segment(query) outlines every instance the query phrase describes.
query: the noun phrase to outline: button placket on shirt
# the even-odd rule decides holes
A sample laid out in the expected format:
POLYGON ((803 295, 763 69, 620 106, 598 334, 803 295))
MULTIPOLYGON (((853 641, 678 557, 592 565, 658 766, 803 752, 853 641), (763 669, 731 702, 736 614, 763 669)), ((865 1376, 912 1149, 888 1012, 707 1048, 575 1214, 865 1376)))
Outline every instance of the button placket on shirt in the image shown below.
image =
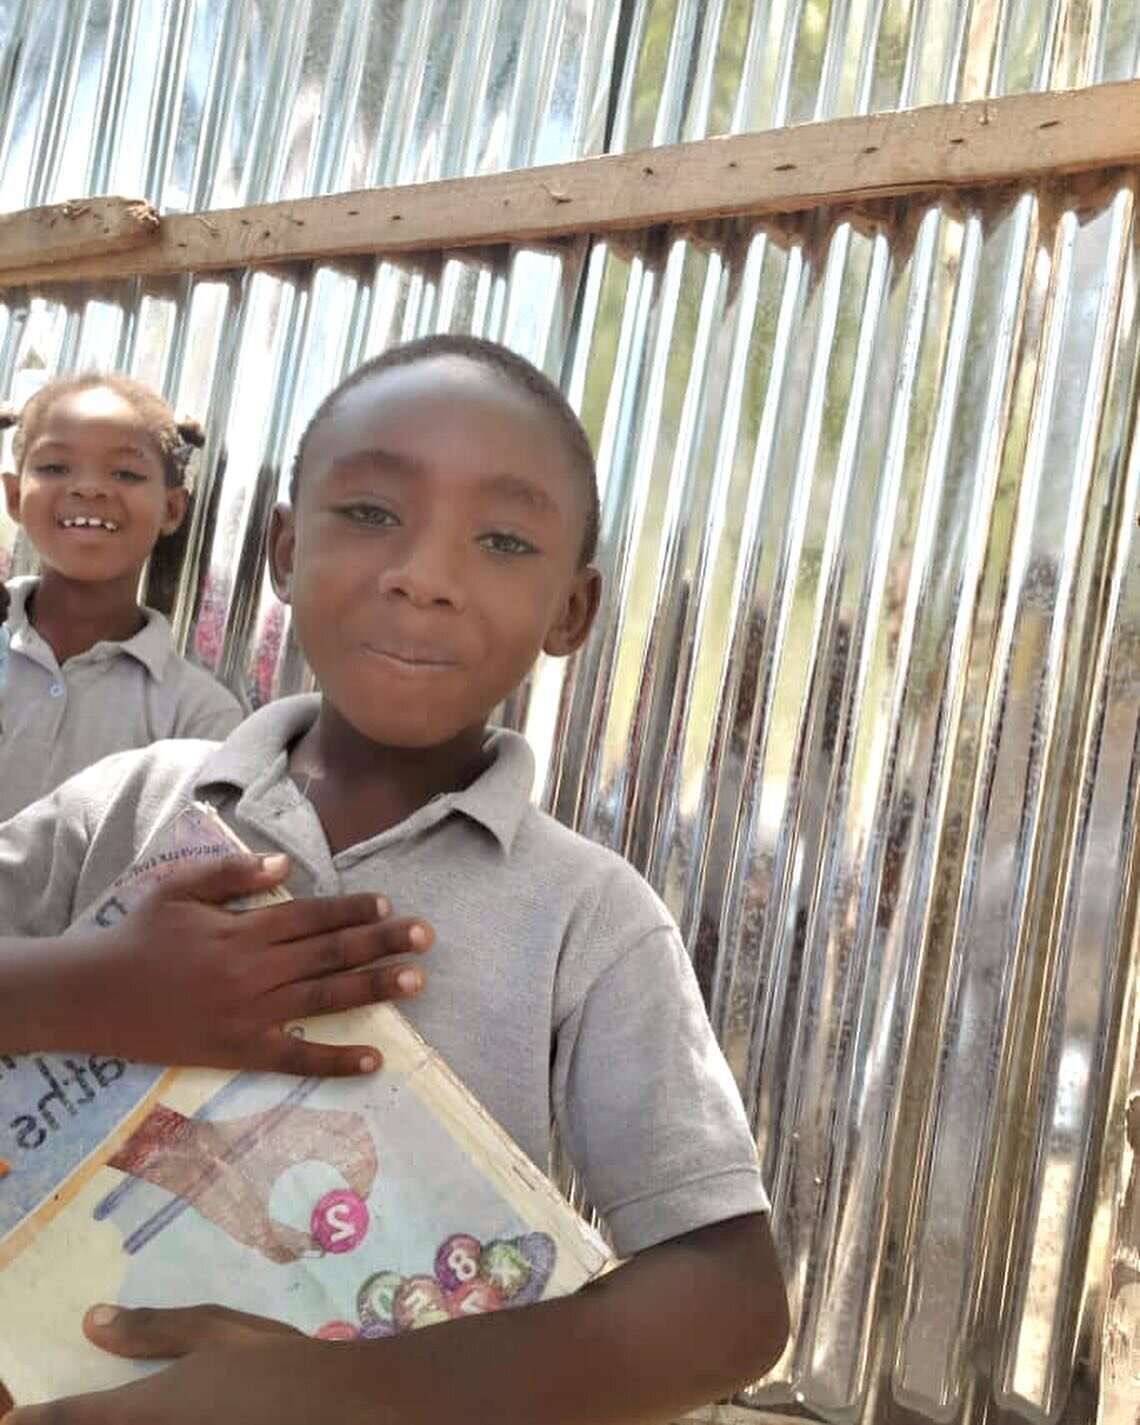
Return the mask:
MULTIPOLYGON (((92 650, 68 661, 72 670, 74 681, 79 684, 84 681, 84 675, 104 661, 101 657, 92 657, 92 650)), ((54 699, 65 699, 68 692, 68 685, 61 668, 49 688, 49 696, 54 699)), ((87 683, 91 681, 88 676, 87 683)))
POLYGON ((48 696, 53 700, 59 700, 66 697, 67 690, 63 673, 49 645, 35 630, 29 627, 11 641, 11 652, 20 653, 48 674, 51 680, 48 686, 48 696))
POLYGON ((27 711, 32 714, 34 726, 25 726, 25 736, 29 734, 38 742, 49 763, 55 746, 60 735, 68 704, 68 688, 61 670, 57 667, 54 671, 46 670, 49 680, 46 690, 46 700, 41 713, 35 715, 30 707, 27 711))

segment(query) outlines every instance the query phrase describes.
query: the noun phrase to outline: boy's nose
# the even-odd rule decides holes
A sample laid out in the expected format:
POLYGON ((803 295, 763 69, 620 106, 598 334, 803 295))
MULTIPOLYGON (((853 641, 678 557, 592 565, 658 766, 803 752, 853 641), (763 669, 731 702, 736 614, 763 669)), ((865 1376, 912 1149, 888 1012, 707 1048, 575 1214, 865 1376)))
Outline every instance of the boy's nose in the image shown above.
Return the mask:
POLYGON ((445 548, 442 543, 418 542, 405 549, 402 558, 393 560, 382 572, 379 579, 380 592, 385 595, 405 599, 416 607, 438 607, 461 608, 463 600, 461 588, 457 577, 454 551, 445 548))
POLYGON ((450 589, 433 580, 425 580, 415 572, 404 569, 388 571, 380 579, 380 591, 387 596, 405 599, 416 607, 439 607, 458 608, 459 602, 450 589))

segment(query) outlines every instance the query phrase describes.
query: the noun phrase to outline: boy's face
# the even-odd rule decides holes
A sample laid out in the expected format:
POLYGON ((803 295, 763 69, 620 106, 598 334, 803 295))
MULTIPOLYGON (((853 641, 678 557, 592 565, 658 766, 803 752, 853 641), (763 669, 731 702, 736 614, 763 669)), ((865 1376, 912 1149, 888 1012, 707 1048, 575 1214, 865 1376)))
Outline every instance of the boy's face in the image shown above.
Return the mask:
POLYGON ((187 491, 166 486, 162 457, 151 431, 129 402, 103 386, 61 394, 41 415, 30 432, 19 474, 4 474, 8 511, 24 528, 45 568, 82 583, 106 583, 137 579, 159 536, 177 528, 186 510, 187 491))
POLYGON ((350 390, 311 434, 294 510, 278 508, 270 544, 275 588, 292 605, 298 638, 324 694, 341 715, 371 740, 390 746, 432 748, 482 724, 496 705, 522 682, 540 652, 568 655, 582 644, 596 611, 600 582, 596 571, 578 567, 586 511, 580 481, 546 413, 494 373, 464 358, 440 357, 381 372, 350 390))

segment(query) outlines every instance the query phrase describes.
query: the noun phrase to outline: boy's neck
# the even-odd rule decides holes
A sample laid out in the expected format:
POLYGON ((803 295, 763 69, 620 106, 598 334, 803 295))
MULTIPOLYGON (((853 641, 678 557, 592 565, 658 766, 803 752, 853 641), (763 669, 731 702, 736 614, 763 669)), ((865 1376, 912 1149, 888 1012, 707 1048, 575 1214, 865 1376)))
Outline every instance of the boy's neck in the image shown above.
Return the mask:
POLYGON ((51 648, 60 664, 87 651, 100 642, 121 642, 135 635, 144 626, 145 618, 136 598, 137 578, 109 583, 90 583, 71 580, 53 570, 44 570, 32 594, 28 614, 30 623, 51 648))
POLYGON ((469 728, 445 745, 421 749, 385 746, 370 740, 342 718, 325 699, 315 722, 291 750, 290 771, 317 810, 333 854, 367 840, 406 819, 437 796, 460 790, 470 784, 485 767, 484 727, 469 728))

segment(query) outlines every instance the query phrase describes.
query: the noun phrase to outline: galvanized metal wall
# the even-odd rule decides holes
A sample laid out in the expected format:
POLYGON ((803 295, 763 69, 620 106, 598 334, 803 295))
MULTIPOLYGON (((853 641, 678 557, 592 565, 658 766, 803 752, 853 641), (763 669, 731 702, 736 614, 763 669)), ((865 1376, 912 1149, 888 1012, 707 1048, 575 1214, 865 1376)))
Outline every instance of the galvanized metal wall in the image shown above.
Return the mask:
MULTIPOLYGON (((1105 1124, 1131 1062, 1140 730, 1138 194, 1132 177, 1110 176, 963 205, 913 200, 852 213, 516 251, 110 287, 0 307, 0 394, 22 395, 58 367, 120 365, 162 386, 210 428, 193 528, 151 578, 191 647, 256 701, 302 685, 305 672, 259 567, 265 521, 300 426, 343 369, 393 340, 434 329, 473 330, 504 339, 562 378, 598 443, 603 479, 607 612, 576 666, 546 665, 506 713, 535 739, 548 805, 643 867, 678 916, 757 1127, 793 1300, 795 1335, 782 1364, 742 1404, 851 1420, 1089 1420, 1120 1134, 1105 1124)), ((1140 14, 1133 0, 560 0, 543 4, 324 0, 0 0, 0 207, 106 191, 146 195, 169 211, 486 169, 839 114, 1128 77, 1140 68, 1140 14)), ((0 570, 26 556, 0 526, 0 570)))

